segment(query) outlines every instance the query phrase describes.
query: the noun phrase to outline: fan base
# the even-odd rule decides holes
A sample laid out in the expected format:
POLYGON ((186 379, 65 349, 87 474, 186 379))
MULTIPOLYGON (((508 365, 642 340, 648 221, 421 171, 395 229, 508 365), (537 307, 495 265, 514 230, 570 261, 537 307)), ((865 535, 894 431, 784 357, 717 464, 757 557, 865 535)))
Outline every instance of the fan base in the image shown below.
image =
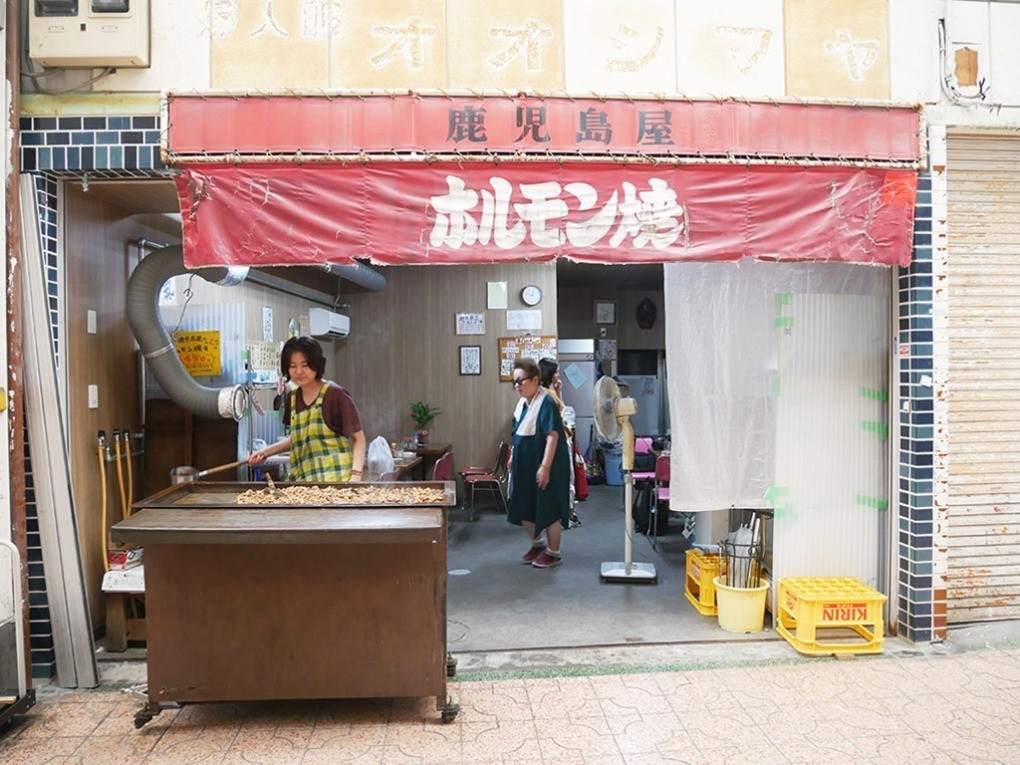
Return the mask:
POLYGON ((657 580, 657 573, 653 564, 647 563, 632 563, 628 572, 626 562, 605 562, 601 564, 600 576, 603 581, 614 582, 626 582, 654 584, 657 580))

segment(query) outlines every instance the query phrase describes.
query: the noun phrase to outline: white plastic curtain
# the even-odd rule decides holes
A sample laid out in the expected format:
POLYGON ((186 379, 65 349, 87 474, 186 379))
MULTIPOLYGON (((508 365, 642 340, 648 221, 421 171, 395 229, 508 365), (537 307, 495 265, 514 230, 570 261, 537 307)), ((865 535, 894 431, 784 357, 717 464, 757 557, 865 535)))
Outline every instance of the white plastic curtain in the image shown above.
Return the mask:
POLYGON ((672 424, 671 509, 687 512, 742 507, 773 507, 776 512, 773 549, 774 576, 853 576, 875 584, 879 530, 887 505, 887 403, 889 271, 880 267, 843 264, 788 264, 745 260, 738 263, 666 264, 665 269, 665 306, 668 384, 672 424))

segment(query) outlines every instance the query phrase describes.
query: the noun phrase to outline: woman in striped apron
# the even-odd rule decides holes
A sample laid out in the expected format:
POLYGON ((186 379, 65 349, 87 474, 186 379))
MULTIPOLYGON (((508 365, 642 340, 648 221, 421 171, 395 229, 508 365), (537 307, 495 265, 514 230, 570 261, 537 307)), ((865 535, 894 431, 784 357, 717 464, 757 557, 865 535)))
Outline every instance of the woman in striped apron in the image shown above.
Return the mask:
POLYGON ((289 451, 290 459, 289 480, 301 482, 344 482, 362 480, 366 441, 356 406, 347 391, 335 383, 323 379, 325 360, 320 344, 309 336, 287 340, 281 355, 281 371, 287 379, 299 386, 287 396, 283 422, 291 428, 289 436, 266 448, 253 453, 248 460, 251 465, 261 464, 269 456, 289 451))

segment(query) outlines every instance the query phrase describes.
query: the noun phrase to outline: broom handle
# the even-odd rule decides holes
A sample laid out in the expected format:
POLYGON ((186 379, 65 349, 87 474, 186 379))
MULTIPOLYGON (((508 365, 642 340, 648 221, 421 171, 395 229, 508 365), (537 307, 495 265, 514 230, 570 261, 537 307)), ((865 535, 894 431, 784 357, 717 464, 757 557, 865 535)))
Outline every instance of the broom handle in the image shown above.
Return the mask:
POLYGON ((210 474, 219 472, 242 465, 247 463, 247 459, 243 459, 200 471, 196 476, 200 478, 210 474))

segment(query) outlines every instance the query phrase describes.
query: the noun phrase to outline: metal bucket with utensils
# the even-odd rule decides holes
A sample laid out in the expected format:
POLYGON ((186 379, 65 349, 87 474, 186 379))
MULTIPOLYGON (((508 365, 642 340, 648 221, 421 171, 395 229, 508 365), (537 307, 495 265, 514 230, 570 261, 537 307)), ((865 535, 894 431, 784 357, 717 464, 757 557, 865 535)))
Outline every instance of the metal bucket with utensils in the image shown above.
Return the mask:
POLYGON ((170 472, 171 485, 193 482, 205 476, 240 466, 247 463, 247 459, 232 462, 200 471, 191 466, 180 466, 173 468, 170 472))

